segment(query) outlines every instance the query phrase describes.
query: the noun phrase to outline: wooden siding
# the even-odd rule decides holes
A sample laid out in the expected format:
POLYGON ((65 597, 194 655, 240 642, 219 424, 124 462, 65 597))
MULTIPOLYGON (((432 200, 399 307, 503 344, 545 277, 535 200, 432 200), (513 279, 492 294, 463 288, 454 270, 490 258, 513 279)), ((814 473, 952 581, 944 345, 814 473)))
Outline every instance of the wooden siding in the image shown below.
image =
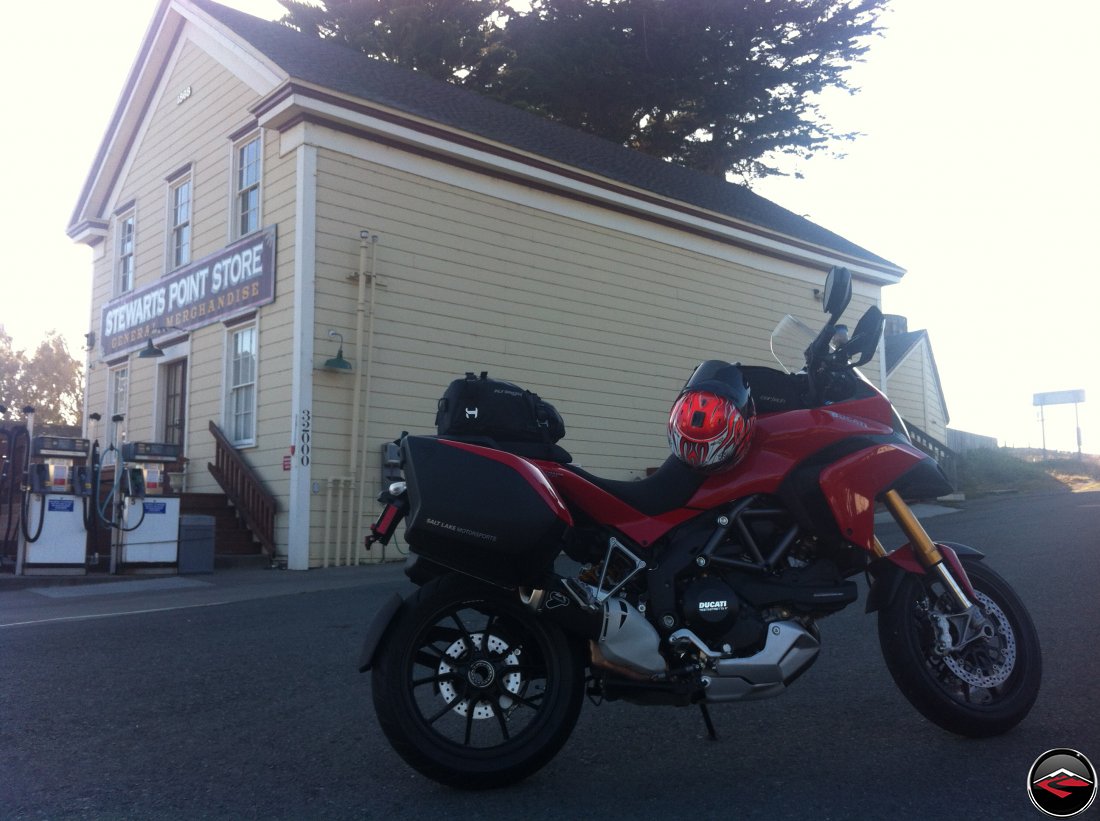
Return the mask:
POLYGON ((917 425, 930 435, 942 442, 946 441, 946 425, 940 391, 928 349, 928 338, 922 338, 889 375, 887 386, 888 396, 904 419, 917 425))
MULTIPOLYGON (((255 93, 187 37, 181 40, 124 175, 113 198, 117 203, 136 201, 136 288, 151 284, 167 273, 167 176, 190 162, 193 186, 192 260, 217 251, 231 242, 232 144, 229 137, 248 121, 248 107, 255 102, 255 93), (183 104, 177 103, 178 90, 190 86, 193 93, 183 104)), ((244 454, 276 494, 286 496, 286 480, 281 463, 290 441, 289 400, 293 286, 295 178, 293 157, 280 158, 278 134, 264 133, 262 211, 265 225, 278 224, 275 302, 258 311, 257 443, 244 454)), ((218 490, 205 465, 214 459, 214 443, 206 429, 210 420, 225 427, 225 375, 227 328, 219 321, 190 333, 187 402, 188 490, 208 493, 218 490)), ((155 398, 163 387, 158 372, 163 360, 142 360, 130 355, 130 413, 125 425, 128 440, 160 439, 159 419, 154 418, 155 398)), ((113 280, 117 241, 112 223, 105 253, 95 262, 91 323, 98 329, 101 306, 115 296, 113 280)), ((107 365, 97 362, 88 379, 89 411, 107 412, 107 365)), ((109 428, 102 422, 99 435, 105 441, 109 428)))
MULTIPOLYGON (((510 202, 504 189, 498 198, 434 180, 429 160, 419 176, 330 150, 319 150, 316 344, 320 360, 336 352, 328 329, 342 333, 349 359, 355 332, 356 284, 346 276, 357 268, 360 229, 378 234, 374 353, 369 420, 368 498, 374 498, 380 482, 380 447, 402 432, 432 433, 436 402, 449 381, 467 371, 488 370, 493 376, 522 384, 555 404, 566 420, 567 434, 562 443, 588 470, 615 478, 640 477, 667 457, 665 429, 669 407, 694 365, 706 358, 726 358, 754 364, 773 364, 767 337, 784 313, 792 312, 816 330, 824 319, 812 291, 824 281, 822 272, 800 271, 800 278, 784 273, 781 263, 746 254, 744 264, 730 264, 726 247, 696 239, 692 252, 643 237, 644 226, 628 234, 510 202)), ((346 475, 353 379, 319 372, 314 384, 314 480, 346 475)), ((878 289, 860 286, 848 315, 855 317, 878 298, 878 289)), ((878 375, 877 359, 866 370, 878 375)))
MULTIPOLYGON (((275 536, 281 555, 288 551, 290 509, 309 510, 309 565, 320 565, 331 518, 326 488, 349 473, 353 408, 354 375, 326 373, 319 366, 337 351, 329 329, 344 335, 344 355, 365 375, 355 344, 359 233, 366 228, 378 236, 371 398, 361 415, 367 430, 367 486, 350 492, 369 501, 354 524, 354 543, 361 544, 380 483, 380 447, 403 432, 432 433, 436 401, 449 381, 471 369, 519 383, 554 403, 565 418, 568 433, 562 443, 586 469, 614 478, 639 477, 666 458, 665 424, 671 402, 696 363, 709 357, 772 365, 767 336, 784 313, 792 313, 816 331, 824 319, 814 294, 825 273, 627 216, 508 182, 485 183, 489 178, 386 148, 400 169, 380 160, 376 145, 317 128, 302 131, 306 147, 317 146, 317 229, 315 270, 304 272, 314 286, 312 399, 313 439, 309 472, 312 488, 307 499, 291 499, 291 474, 281 467, 294 437, 295 268, 298 218, 297 146, 289 135, 264 132, 261 222, 277 226, 275 302, 258 310, 257 441, 243 453, 281 503, 275 536)), ((133 200, 137 219, 135 288, 146 286, 166 274, 167 175, 190 163, 193 182, 193 260, 217 251, 230 242, 232 135, 247 123, 256 94, 187 36, 181 39, 107 212, 133 200), (191 86, 190 98, 177 104, 178 90, 191 86)), ((227 329, 220 322, 191 332, 188 343, 187 440, 190 491, 217 490, 205 467, 215 453, 207 428, 210 419, 224 427, 227 329)), ((158 439, 159 361, 131 358, 128 439, 158 439)), ((100 307, 112 298, 117 241, 114 224, 94 268, 92 327, 99 327, 100 307)), ((108 364, 100 360, 88 377, 88 410, 107 414, 108 364)), ((858 282, 849 322, 879 298, 879 287, 858 282)), ((865 371, 877 382, 877 359, 865 371)))

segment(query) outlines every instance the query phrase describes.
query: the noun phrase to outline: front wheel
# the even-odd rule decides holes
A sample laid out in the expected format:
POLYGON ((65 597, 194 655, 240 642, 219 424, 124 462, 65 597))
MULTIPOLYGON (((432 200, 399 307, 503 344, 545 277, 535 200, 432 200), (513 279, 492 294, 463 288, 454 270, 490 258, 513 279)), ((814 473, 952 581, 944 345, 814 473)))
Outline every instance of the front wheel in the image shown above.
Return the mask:
POLYGON ((975 591, 978 605, 992 628, 992 635, 974 637, 961 647, 948 650, 960 641, 959 619, 949 619, 955 609, 953 599, 933 575, 909 575, 903 580, 892 602, 879 613, 879 634, 882 651, 890 673, 906 698, 927 718, 950 732, 972 737, 987 737, 1005 732, 1025 718, 1037 696, 1041 678, 1041 654, 1036 630, 1022 602, 1004 579, 980 562, 967 561, 966 571, 975 591))
POLYGON ((487 586, 462 576, 448 575, 426 584, 402 607, 379 649, 373 671, 373 699, 380 726, 399 756, 421 773, 441 783, 466 790, 498 787, 520 781, 547 763, 565 743, 577 719, 583 699, 583 661, 559 628, 538 618, 511 593, 487 586))

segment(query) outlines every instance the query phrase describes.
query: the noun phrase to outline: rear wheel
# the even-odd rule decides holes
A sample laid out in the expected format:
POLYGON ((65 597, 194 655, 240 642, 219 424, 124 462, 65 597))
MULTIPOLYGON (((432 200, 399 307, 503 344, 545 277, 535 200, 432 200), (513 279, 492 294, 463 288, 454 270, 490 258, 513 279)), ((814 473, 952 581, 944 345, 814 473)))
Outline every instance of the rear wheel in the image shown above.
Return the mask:
POLYGON ((905 696, 927 718, 947 730, 966 736, 981 737, 1003 733, 1021 721, 1029 712, 1037 696, 1041 678, 1041 653, 1035 628, 1023 604, 1007 582, 981 562, 969 561, 966 567, 978 604, 991 628, 990 635, 969 636, 962 619, 952 619, 953 599, 933 575, 909 575, 903 580, 892 602, 879 613, 880 645, 890 673, 905 696))
POLYGON ((433 780, 458 788, 477 789, 507 785, 523 779, 547 763, 565 743, 577 719, 583 698, 583 663, 560 629, 535 617, 513 593, 486 586, 462 576, 450 575, 428 583, 402 607, 379 650, 373 672, 373 699, 379 723, 394 748, 408 764, 433 780))

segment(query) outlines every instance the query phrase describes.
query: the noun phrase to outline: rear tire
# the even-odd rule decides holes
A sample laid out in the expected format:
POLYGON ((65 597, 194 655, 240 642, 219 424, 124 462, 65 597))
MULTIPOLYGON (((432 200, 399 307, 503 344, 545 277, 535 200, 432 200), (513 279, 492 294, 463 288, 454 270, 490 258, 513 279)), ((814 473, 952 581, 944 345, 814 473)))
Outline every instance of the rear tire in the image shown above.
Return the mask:
POLYGON ((379 649, 373 671, 373 699, 380 726, 396 751, 410 766, 439 783, 462 789, 483 789, 504 786, 522 780, 546 764, 567 740, 580 712, 583 696, 583 664, 576 649, 557 626, 539 619, 511 592, 494 588, 460 575, 447 575, 424 586, 401 607, 379 649))
POLYGON ((997 632, 990 638, 980 638, 951 654, 936 651, 944 628, 943 614, 949 613, 950 600, 941 583, 930 575, 907 575, 892 601, 879 614, 880 645, 889 671, 903 694, 925 717, 949 731, 971 737, 987 737, 1007 732, 1028 714, 1037 696, 1041 679, 1041 652, 1034 625, 1022 602, 1003 578, 979 561, 968 561, 965 568, 977 595, 979 605, 997 632))

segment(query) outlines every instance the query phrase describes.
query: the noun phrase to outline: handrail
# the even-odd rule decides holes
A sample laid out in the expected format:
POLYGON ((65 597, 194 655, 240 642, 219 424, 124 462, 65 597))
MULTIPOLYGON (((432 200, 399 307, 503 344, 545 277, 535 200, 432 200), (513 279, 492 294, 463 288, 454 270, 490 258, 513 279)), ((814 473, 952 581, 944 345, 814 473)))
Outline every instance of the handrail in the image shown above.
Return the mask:
POLYGON ((273 558, 275 554, 275 518, 278 508, 277 500, 266 488, 262 480, 216 424, 211 420, 208 427, 216 442, 215 463, 208 463, 208 469, 237 510, 246 525, 263 547, 266 553, 273 558))
POLYGON ((959 457, 957 453, 946 445, 920 428, 906 420, 905 424, 914 445, 937 461, 947 477, 953 488, 957 489, 959 485, 958 476, 958 465, 959 457))

